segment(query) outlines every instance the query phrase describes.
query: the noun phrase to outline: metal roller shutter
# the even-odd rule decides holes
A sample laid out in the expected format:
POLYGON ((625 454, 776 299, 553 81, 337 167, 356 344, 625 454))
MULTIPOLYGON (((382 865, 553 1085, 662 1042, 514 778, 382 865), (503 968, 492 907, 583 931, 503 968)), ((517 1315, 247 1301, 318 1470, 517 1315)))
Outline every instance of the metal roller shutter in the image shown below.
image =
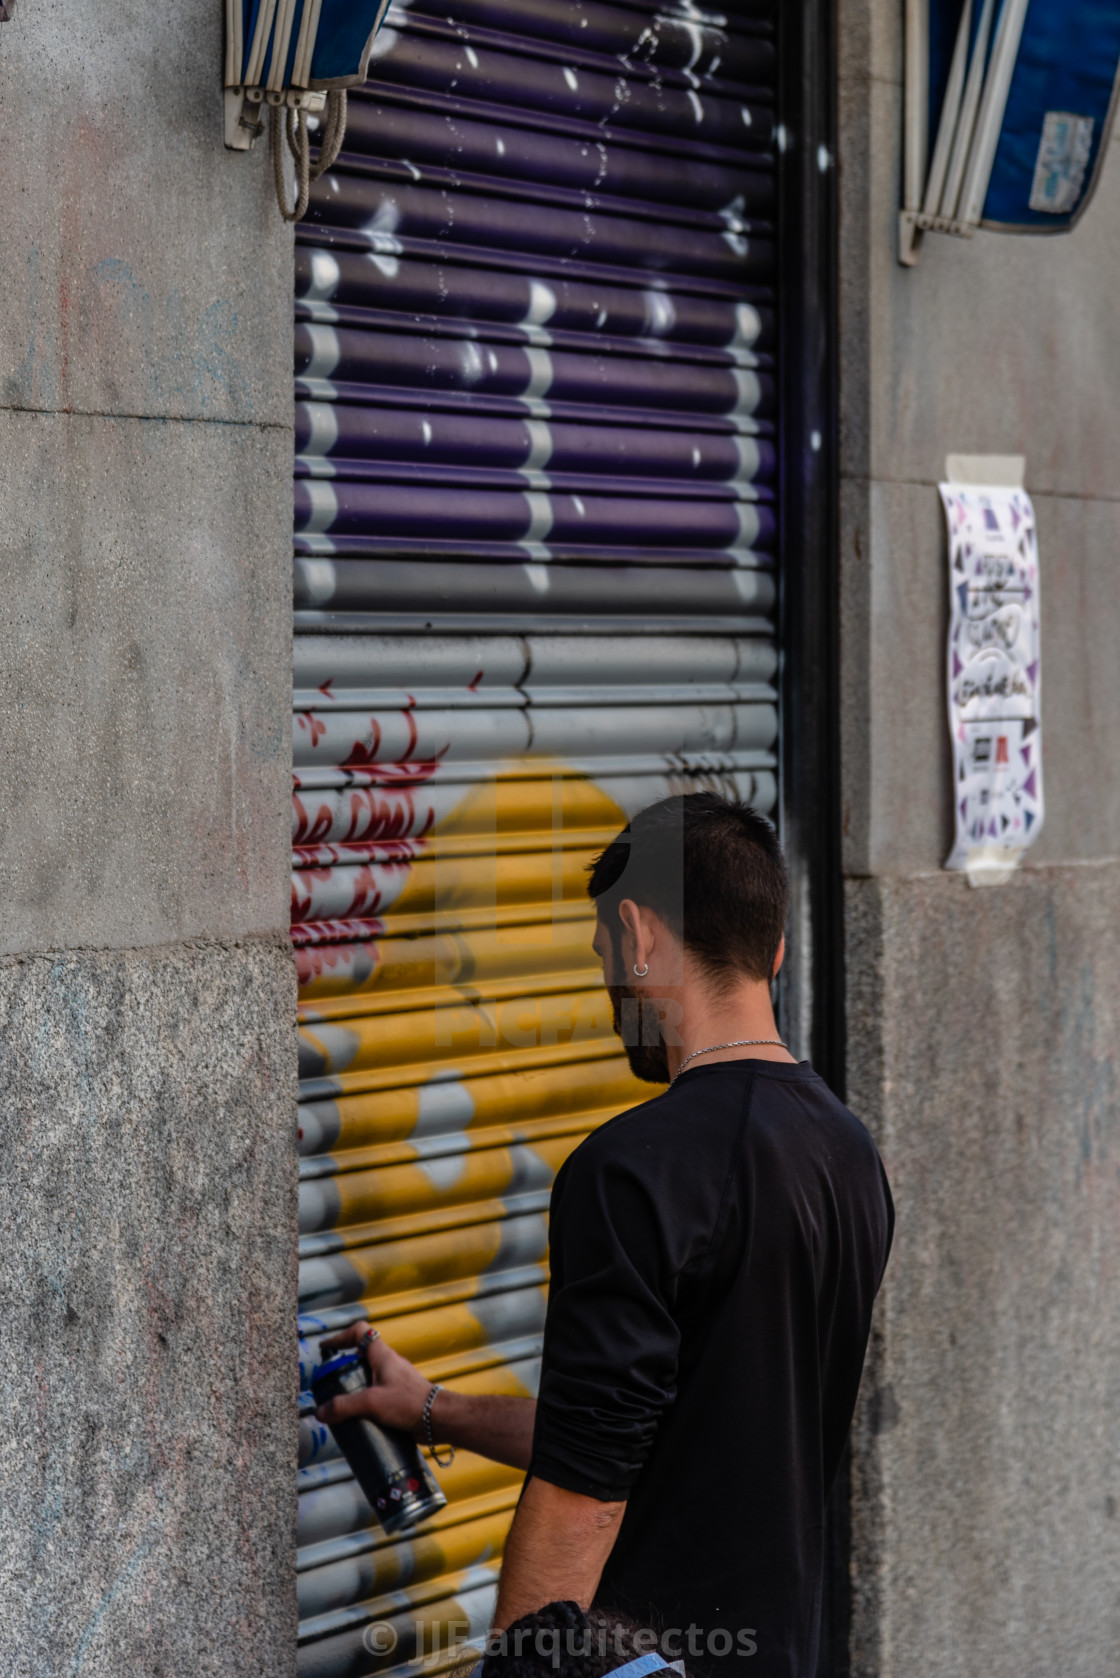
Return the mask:
MULTIPOLYGON (((467 1390, 534 1392, 545 1301, 548 1193, 555 1170, 588 1129, 645 1095, 619 1051, 591 945, 585 867, 628 815, 668 791, 715 785, 769 810, 776 806, 774 48, 772 7, 742 6, 731 23, 646 0, 456 0, 452 15, 393 4, 363 91, 352 96, 345 154, 315 188, 296 251, 296 624, 293 926, 301 988, 301 1336, 310 1363, 321 1332, 367 1315, 432 1377, 467 1390)), ((383 1673, 446 1641, 451 1622, 484 1631, 519 1475, 463 1453, 441 1477, 449 1507, 407 1542, 386 1542, 305 1396, 301 1403, 300 1674, 383 1673)))

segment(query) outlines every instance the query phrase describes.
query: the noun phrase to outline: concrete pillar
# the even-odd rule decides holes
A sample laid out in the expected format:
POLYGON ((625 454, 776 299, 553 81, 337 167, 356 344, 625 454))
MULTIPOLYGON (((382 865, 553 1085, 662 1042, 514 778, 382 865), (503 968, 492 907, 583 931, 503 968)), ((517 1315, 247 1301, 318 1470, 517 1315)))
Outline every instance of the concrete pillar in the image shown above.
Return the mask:
POLYGON ((843 823, 847 885, 848 1097, 879 1137, 897 1197, 898 1228, 855 1434, 852 1671, 864 1678, 1092 1678, 1115 1669, 1120 1627, 1120 1095, 1120 659, 1116 556, 1120 542, 1120 323, 1115 294, 1120 251, 1120 160, 1112 150, 1097 197, 1072 235, 1048 239, 981 233, 971 241, 928 235, 913 271, 895 263, 901 144, 901 8, 894 0, 843 0, 840 15, 843 823), (952 832, 944 670, 947 611, 944 535, 936 486, 949 453, 1025 453, 1041 551, 1045 832, 1010 886, 975 891, 942 869, 952 832))
POLYGON ((267 155, 230 155, 222 146, 222 7, 209 0, 158 8, 28 0, 0 30, 4 155, 0 213, 0 1023, 0 1215, 6 1234, 0 1348, 6 1402, 0 1547, 0 1668, 12 1677, 286 1673, 294 1670, 294 1439, 293 1424, 295 985, 286 937, 290 678, 291 236, 276 213, 267 155))

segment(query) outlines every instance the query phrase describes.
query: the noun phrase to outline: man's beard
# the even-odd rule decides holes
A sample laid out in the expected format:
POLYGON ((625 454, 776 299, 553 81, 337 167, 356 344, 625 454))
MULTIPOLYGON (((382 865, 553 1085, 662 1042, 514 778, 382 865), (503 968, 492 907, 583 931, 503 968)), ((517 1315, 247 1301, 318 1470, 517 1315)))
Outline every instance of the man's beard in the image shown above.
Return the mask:
POLYGON ((666 1047, 660 1031, 658 1005, 653 999, 626 985, 609 985, 607 989, 611 1000, 614 1030, 622 1041, 632 1072, 639 1080, 657 1084, 666 1084, 670 1081, 666 1047))

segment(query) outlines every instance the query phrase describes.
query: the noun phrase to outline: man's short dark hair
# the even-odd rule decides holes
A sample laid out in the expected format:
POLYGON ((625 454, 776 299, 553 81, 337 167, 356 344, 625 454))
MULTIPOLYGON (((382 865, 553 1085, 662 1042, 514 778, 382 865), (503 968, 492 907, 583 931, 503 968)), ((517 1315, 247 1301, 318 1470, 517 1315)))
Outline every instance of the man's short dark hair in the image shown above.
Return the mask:
POLYGON ((588 891, 617 938, 617 904, 628 898, 654 911, 718 983, 743 975, 769 983, 785 927, 789 891, 786 864, 772 824, 750 807, 708 791, 666 797, 637 814, 597 858, 590 870, 588 891))

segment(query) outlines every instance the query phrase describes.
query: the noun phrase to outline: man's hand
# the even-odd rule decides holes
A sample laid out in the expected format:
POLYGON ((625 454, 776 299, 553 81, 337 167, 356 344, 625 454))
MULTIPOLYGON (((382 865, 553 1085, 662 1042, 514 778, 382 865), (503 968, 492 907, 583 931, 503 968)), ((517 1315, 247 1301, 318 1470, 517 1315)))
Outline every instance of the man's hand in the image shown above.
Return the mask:
POLYGON ((626 1506, 624 1502, 606 1503, 533 1477, 527 1482, 506 1542, 493 1627, 502 1631, 518 1619, 556 1600, 573 1600, 586 1610, 591 1606, 603 1568, 612 1550, 626 1506))
MULTIPOLYGON (((365 1340, 362 1348, 371 1373, 371 1384, 361 1391, 340 1395, 317 1408, 317 1418, 328 1424, 356 1417, 366 1417, 379 1424, 403 1431, 420 1439, 423 1411, 431 1384, 411 1362, 391 1349, 381 1337, 365 1340)), ((320 1341, 320 1352, 324 1359, 348 1347, 358 1346, 370 1332, 370 1324, 364 1320, 320 1341)))
MULTIPOLYGON (((391 1349, 381 1338, 365 1339, 371 1325, 363 1320, 319 1343, 323 1358, 347 1347, 361 1345, 371 1372, 371 1385, 358 1392, 341 1395, 316 1409, 317 1418, 328 1424, 356 1417, 366 1417, 377 1424, 402 1430, 425 1444, 430 1443, 423 1428, 423 1411, 433 1384, 408 1360, 391 1349)), ((517 1469, 526 1470, 530 1463, 536 1404, 532 1398, 498 1394, 470 1394, 441 1388, 430 1410, 432 1439, 474 1452, 517 1469)))

